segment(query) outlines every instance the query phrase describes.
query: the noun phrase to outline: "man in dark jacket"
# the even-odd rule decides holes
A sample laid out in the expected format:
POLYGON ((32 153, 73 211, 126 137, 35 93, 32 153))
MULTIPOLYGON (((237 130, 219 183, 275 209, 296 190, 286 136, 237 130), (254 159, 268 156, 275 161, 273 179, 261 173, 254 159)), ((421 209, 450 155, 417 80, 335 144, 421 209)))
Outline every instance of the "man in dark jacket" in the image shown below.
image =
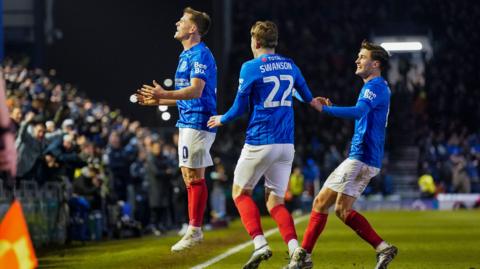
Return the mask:
POLYGON ((148 153, 145 170, 145 175, 146 179, 149 184, 149 192, 150 220, 150 224, 157 225, 160 230, 164 230, 170 221, 168 217, 170 215, 169 208, 169 204, 171 200, 171 193, 172 189, 170 179, 175 170, 175 169, 169 166, 169 161, 162 153, 162 144, 157 141, 152 143, 151 153, 148 153))
POLYGON ((35 180, 43 181, 41 178, 40 166, 45 146, 44 140, 45 128, 43 122, 33 122, 35 115, 33 112, 28 112, 24 120, 20 125, 17 136, 16 143, 16 147, 18 152, 17 159, 17 176, 22 179, 35 180), (30 131, 28 127, 33 127, 30 131))

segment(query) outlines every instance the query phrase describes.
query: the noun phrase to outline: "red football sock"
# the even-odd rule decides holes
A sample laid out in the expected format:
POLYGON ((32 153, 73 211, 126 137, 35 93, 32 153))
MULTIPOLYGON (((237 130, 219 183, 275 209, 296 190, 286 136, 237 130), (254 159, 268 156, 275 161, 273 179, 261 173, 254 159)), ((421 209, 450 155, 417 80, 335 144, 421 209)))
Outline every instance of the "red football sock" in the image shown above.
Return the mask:
POLYGON ((297 236, 293 220, 289 212, 285 207, 285 205, 281 204, 278 205, 271 209, 270 214, 277 224, 278 227, 281 235, 286 244, 292 239, 297 239, 297 236))
POLYGON ((354 210, 352 210, 348 215, 345 221, 345 224, 352 228, 360 237, 372 245, 373 248, 376 248, 383 240, 375 231, 371 226, 367 220, 359 213, 354 210))
POLYGON ((313 249, 318 238, 324 229, 325 226, 327 221, 328 215, 329 214, 320 213, 312 210, 311 213, 309 223, 303 238, 302 247, 303 248, 308 252, 306 253, 311 253, 313 249))
POLYGON ((188 212, 189 221, 193 219, 192 207, 193 201, 192 193, 191 191, 192 189, 190 185, 187 185, 186 188, 187 192, 187 196, 188 212))
POLYGON ((191 188, 190 192, 189 207, 191 207, 190 225, 197 227, 201 227, 203 223, 203 218, 207 203, 208 195, 208 191, 205 179, 201 179, 190 184, 190 188, 191 188))
POLYGON ((240 215, 242 223, 252 239, 259 235, 263 235, 263 231, 261 226, 259 210, 254 201, 250 196, 242 194, 242 195, 238 196, 234 201, 240 215))

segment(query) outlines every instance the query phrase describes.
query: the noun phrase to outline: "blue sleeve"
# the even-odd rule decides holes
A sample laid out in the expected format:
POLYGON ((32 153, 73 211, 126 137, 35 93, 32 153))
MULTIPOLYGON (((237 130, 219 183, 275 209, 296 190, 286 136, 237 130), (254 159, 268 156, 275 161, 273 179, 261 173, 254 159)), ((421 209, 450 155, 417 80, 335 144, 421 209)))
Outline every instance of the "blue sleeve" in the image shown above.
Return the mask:
POLYGON ((198 52, 200 53, 195 53, 190 60, 190 79, 195 78, 199 78, 205 81, 207 81, 207 76, 208 78, 207 72, 211 71, 207 69, 211 66, 209 60, 208 53, 202 52, 198 52))
POLYGON ((242 67, 240 72, 239 85, 236 97, 234 103, 227 113, 224 114, 220 120, 223 125, 239 117, 248 110, 249 102, 249 98, 252 88, 253 83, 255 79, 253 72, 250 71, 249 65, 246 62, 242 67))
POLYGON ((384 92, 382 87, 376 84, 371 83, 367 83, 363 88, 361 92, 358 100, 361 101, 365 102, 370 108, 374 108, 380 103, 382 99, 383 93, 384 92))
POLYGON ((249 97, 250 96, 237 94, 236 98, 233 105, 232 106, 228 111, 228 112, 223 115, 220 120, 221 124, 225 124, 239 117, 246 112, 249 105, 249 97))
POLYGON ((293 64, 295 75, 295 82, 294 84, 295 92, 302 98, 298 100, 308 103, 310 103, 311 102, 313 98, 310 90, 299 68, 294 64, 293 64))
POLYGON ((350 119, 358 119, 362 117, 367 114, 370 110, 371 108, 367 103, 362 100, 358 101, 360 102, 357 102, 356 106, 350 107, 345 107, 327 106, 323 106, 323 111, 330 115, 343 118, 350 119))
POLYGON ((294 92, 292 94, 294 98, 296 98, 298 101, 303 102, 305 101, 303 99, 295 88, 294 87, 292 91, 294 92))

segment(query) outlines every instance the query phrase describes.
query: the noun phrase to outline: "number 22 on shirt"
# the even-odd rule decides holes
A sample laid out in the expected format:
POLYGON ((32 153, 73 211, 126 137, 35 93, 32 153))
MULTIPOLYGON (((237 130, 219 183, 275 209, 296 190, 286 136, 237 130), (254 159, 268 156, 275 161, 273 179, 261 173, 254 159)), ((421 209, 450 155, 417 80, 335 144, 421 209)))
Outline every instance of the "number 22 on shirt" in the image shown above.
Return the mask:
POLYGON ((294 82, 293 76, 289 75, 280 75, 278 76, 271 76, 263 77, 263 83, 272 83, 273 87, 269 94, 264 102, 264 108, 271 108, 281 106, 291 106, 291 101, 285 100, 291 95, 294 82), (273 100, 280 88, 280 81, 288 81, 288 87, 284 92, 280 101, 275 101, 273 100))

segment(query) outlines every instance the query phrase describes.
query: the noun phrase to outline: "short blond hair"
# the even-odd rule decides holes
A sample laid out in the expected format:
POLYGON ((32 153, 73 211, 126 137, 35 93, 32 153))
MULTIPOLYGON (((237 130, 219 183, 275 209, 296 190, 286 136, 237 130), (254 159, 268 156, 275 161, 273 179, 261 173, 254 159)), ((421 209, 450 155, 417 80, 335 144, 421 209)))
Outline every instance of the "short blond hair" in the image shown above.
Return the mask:
POLYGON ((251 36, 258 42, 262 48, 274 48, 277 46, 278 42, 278 29, 275 23, 271 21, 257 21, 252 27, 250 33, 251 31, 251 36))

